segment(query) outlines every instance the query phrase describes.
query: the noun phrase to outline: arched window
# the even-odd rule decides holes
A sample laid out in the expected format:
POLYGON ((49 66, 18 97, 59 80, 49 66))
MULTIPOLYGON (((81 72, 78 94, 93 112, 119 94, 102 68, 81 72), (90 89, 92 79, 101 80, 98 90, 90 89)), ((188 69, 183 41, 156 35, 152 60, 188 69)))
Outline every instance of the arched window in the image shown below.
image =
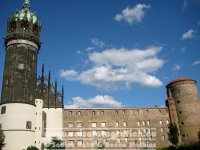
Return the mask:
POLYGON ((46 137, 46 132, 47 120, 47 116, 45 112, 43 110, 42 115, 42 137, 46 137))

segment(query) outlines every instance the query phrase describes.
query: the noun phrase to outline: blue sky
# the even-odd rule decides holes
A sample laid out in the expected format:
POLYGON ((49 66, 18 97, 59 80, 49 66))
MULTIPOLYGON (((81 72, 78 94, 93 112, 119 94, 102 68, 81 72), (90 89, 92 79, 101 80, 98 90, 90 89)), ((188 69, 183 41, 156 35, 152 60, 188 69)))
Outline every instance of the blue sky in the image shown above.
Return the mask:
MULTIPOLYGON (((39 54, 38 71, 40 75, 42 62, 45 64, 45 72, 51 71, 53 79, 58 79, 58 86, 64 85, 65 89, 65 104, 69 107, 151 107, 155 105, 161 106, 165 106, 166 92, 165 85, 176 78, 183 77, 188 77, 197 80, 198 86, 200 81, 199 75, 200 71, 200 0, 172 0, 168 1, 152 0, 130 1, 132 0, 69 0, 45 1, 35 1, 31 0, 31 10, 37 13, 43 26, 41 37, 42 46, 39 54)), ((0 79, 2 79, 4 59, 5 55, 4 38, 6 34, 6 19, 17 9, 21 9, 23 0, 0 0, 0 61, 0 79)))

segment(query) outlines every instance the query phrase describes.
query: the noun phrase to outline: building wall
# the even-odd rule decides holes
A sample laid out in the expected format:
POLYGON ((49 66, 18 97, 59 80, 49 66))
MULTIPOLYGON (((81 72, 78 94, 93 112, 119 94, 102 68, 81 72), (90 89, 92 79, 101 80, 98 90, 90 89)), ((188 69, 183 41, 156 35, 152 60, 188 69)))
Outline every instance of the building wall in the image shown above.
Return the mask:
POLYGON ((98 144, 103 143, 109 148, 124 148, 129 149, 139 147, 163 147, 169 145, 167 134, 168 129, 167 126, 169 122, 168 108, 143 108, 139 109, 135 108, 129 108, 127 109, 64 109, 64 116, 63 125, 65 133, 64 139, 67 147, 72 147, 87 148, 91 147, 96 148, 98 144), (96 127, 92 127, 92 123, 96 123, 96 127), (79 125, 82 123, 82 126, 79 125), (97 131, 97 135, 95 135, 97 131))
POLYGON ((17 150, 21 150, 26 148, 31 145, 35 145, 35 108, 33 105, 16 103, 8 103, 10 104, 5 104, 0 106, 1 113, 0 116, 0 121, 1 127, 4 132, 5 136, 5 140, 6 146, 2 149, 5 150, 12 150, 16 149, 17 150), (2 113, 2 107, 6 108, 5 113, 2 113), (27 127, 27 123, 28 121, 30 122, 28 126, 30 127, 27 127))
POLYGON ((45 144, 50 142, 52 138, 53 137, 57 137, 62 140, 63 138, 63 109, 61 108, 43 108, 43 110, 46 114, 47 118, 47 122, 46 135, 42 138, 42 142, 45 144))

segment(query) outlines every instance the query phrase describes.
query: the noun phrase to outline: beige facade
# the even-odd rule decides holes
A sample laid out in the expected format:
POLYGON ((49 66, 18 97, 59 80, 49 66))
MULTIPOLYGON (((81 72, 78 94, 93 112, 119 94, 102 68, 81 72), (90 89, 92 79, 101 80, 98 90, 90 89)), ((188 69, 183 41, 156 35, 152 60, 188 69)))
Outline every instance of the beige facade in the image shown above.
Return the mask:
POLYGON ((153 108, 144 108, 136 109, 138 108, 115 109, 64 109, 64 118, 63 122, 64 132, 64 139, 67 147, 92 148, 96 148, 102 144, 108 148, 123 148, 127 149, 146 147, 154 148, 157 147, 164 147, 169 145, 167 132, 168 132, 169 117, 168 113, 168 109, 165 107, 157 107, 153 108))

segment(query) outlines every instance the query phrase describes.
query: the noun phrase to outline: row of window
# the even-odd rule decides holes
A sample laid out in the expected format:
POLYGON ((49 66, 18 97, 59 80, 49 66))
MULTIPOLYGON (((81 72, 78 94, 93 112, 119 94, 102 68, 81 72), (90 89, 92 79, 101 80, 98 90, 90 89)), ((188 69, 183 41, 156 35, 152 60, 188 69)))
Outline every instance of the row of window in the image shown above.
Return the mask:
MULTIPOLYGON (((88 130, 84 131, 71 131, 65 132, 65 136, 68 137, 90 137, 91 139, 91 135, 93 137, 111 137, 109 136, 116 137, 129 137, 130 134, 130 137, 135 137, 136 135, 134 134, 138 134, 138 136, 142 136, 140 135, 144 134, 144 136, 153 137, 157 136, 156 135, 156 129, 152 128, 140 128, 142 129, 130 130, 127 129, 123 130, 114 130, 116 131, 110 130, 97 130, 99 131, 95 130, 89 131, 88 130), (148 133, 148 135, 146 134, 144 133, 148 133)), ((164 132, 164 130, 165 129, 161 128, 161 132, 164 132)))
MULTIPOLYGON (((146 120, 148 121, 138 121, 137 124, 139 126, 143 125, 144 126, 150 126, 151 124, 150 120, 146 120)), ((82 128, 83 127, 83 123, 82 122, 78 122, 77 124, 77 128, 82 128)), ((100 125, 100 127, 105 128, 107 125, 107 123, 105 122, 101 122, 100 125)), ((92 128, 96 128, 97 126, 97 122, 92 122, 91 125, 92 128)), ((74 128, 74 126, 75 128, 74 123, 68 123, 68 128, 74 128)), ((116 127, 119 127, 120 123, 119 121, 116 121, 115 124, 116 127)), ((127 122, 125 120, 123 123, 124 128, 125 127, 127 126, 127 122)), ((161 125, 163 125, 164 124, 163 120, 160 120, 159 123, 161 125)), ((169 120, 166 120, 166 124, 169 124, 169 120)))
MULTIPOLYGON (((92 139, 91 144, 96 145, 101 144, 99 143, 108 144, 108 140, 106 139, 99 140, 97 139, 92 139)), ((116 139, 116 143, 120 143, 123 142, 128 143, 129 139, 128 141, 129 138, 125 137, 127 138, 125 138, 121 139, 123 138, 118 138, 116 139)), ((68 140, 68 143, 66 143, 70 146, 75 146, 75 144, 76 140, 68 140)), ((77 140, 77 146, 82 146, 84 144, 83 140, 77 140)), ((165 141, 166 139, 164 135, 162 135, 161 138, 162 141, 165 141)), ((141 139, 138 139, 139 142, 141 139)))
MULTIPOLYGON (((82 112, 80 111, 77 112, 77 111, 72 112, 74 111, 69 111, 68 113, 69 115, 73 115, 77 114, 78 115, 82 115, 82 112)), ((126 111, 125 110, 119 111, 118 110, 114 112, 116 113, 114 114, 126 114, 126 111)), ((139 114, 141 110, 136 110, 135 109, 134 114, 139 114)), ((92 115, 97 115, 98 114, 97 111, 92 111, 92 113, 91 111, 92 115)), ((104 111, 100 111, 99 113, 100 115, 104 115, 106 113, 104 111)), ((161 113, 162 113, 162 110, 157 110, 159 111, 155 112, 152 113, 157 113, 157 112, 161 113)), ((152 111, 146 110, 144 111, 147 113, 151 112, 152 111)), ((131 114, 133 114, 133 111, 130 111, 131 114)))

